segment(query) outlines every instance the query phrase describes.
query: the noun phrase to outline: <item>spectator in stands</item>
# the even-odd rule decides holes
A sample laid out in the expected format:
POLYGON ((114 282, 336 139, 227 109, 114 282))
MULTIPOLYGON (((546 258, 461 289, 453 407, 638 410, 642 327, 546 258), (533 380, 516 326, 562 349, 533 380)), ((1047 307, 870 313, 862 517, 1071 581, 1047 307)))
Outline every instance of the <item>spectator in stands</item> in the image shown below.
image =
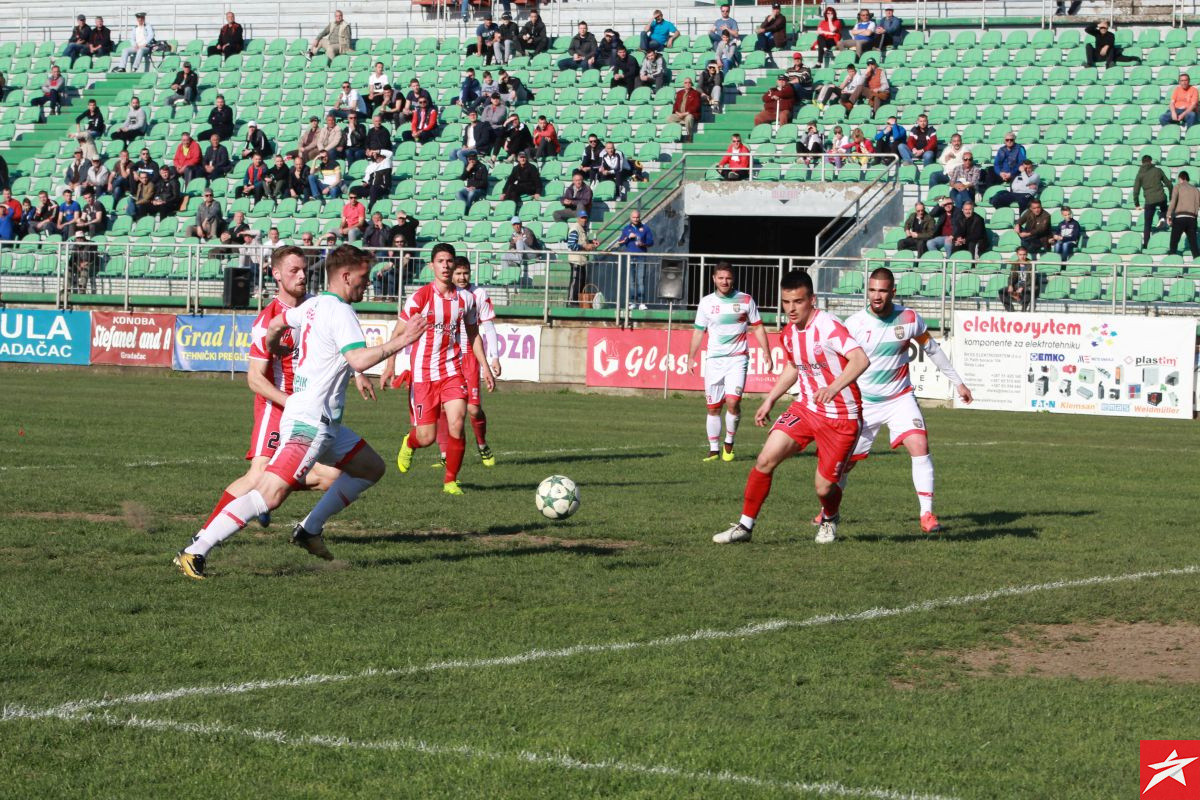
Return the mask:
POLYGON ((873 115, 881 105, 889 101, 891 94, 887 77, 874 58, 867 60, 867 69, 863 71, 860 82, 841 103, 849 113, 855 105, 863 99, 871 105, 873 115))
POLYGON ((738 23, 731 16, 731 8, 729 3, 725 2, 720 5, 719 13, 720 15, 710 28, 709 35, 710 43, 715 48, 721 42, 722 32, 728 30, 732 39, 740 42, 738 23))
POLYGON ((1135 211, 1143 209, 1138 200, 1144 193, 1145 205, 1144 210, 1143 249, 1148 245, 1154 221, 1154 216, 1156 209, 1162 221, 1167 222, 1168 199, 1172 191, 1172 183, 1163 170, 1155 165, 1150 155, 1144 155, 1133 185, 1133 200, 1135 211))
POLYGON ((611 60, 612 72, 610 83, 610 88, 620 86, 626 88, 627 98, 631 96, 639 77, 641 66, 633 55, 626 48, 622 43, 611 60))
POLYGON ((11 184, 8 166, 2 155, 0 155, 0 189, 4 189, 9 188, 11 184))
POLYGON ((73 68, 75 62, 80 55, 87 51, 87 46, 91 37, 92 30, 86 23, 85 15, 79 14, 62 55, 70 59, 70 67, 73 68))
POLYGON ((243 159, 248 158, 256 154, 264 159, 270 156, 273 149, 264 132, 260 129, 255 121, 249 121, 247 125, 247 133, 245 141, 245 146, 241 155, 243 159))
POLYGON ((89 159, 98 152, 95 142, 102 136, 106 128, 104 116, 100 111, 94 99, 88 99, 86 110, 75 117, 76 132, 69 136, 78 142, 81 148, 89 159))
POLYGON ((396 224, 391 227, 391 236, 393 240, 398 236, 403 236, 408 246, 413 246, 417 243, 418 234, 419 220, 414 217, 408 215, 405 210, 402 208, 396 211, 396 224))
POLYGON ((90 163, 84 160, 82 150, 76 150, 73 154, 73 160, 69 162, 64 175, 64 186, 74 192, 80 191, 87 181, 90 168, 90 163))
POLYGON ((261 153, 254 152, 251 157, 250 162, 244 172, 239 195, 245 197, 252 197, 255 204, 262 199, 266 190, 266 170, 261 153))
POLYGON ((60 67, 52 64, 49 74, 44 81, 41 87, 42 96, 31 99, 30 104, 39 108, 39 122, 45 122, 45 106, 49 104, 51 114, 56 115, 61 114, 61 107, 65 98, 67 87, 65 77, 61 75, 60 67))
POLYGON ((480 104, 486 106, 490 101, 492 96, 500 95, 499 86, 493 79, 492 73, 486 70, 483 74, 483 80, 480 87, 480 104))
MULTIPOLYGON (((244 212, 240 211, 235 211, 230 221, 224 225, 219 237, 219 241, 223 244, 227 244, 236 245, 241 242, 243 236, 246 232, 250 232, 250 226, 246 223, 244 212)), ((227 254, 231 254, 235 251, 231 249, 221 251, 227 254)))
POLYGON ((786 20, 781 11, 780 3, 774 2, 763 21, 756 29, 756 40, 755 49, 769 53, 773 50, 787 47, 788 36, 786 26, 786 20))
POLYGON ((537 55, 549 49, 549 41, 545 25, 542 21, 538 11, 532 9, 525 24, 522 28, 518 39, 523 55, 537 55))
POLYGON ((1073 252, 1080 245, 1084 232, 1079 222, 1073 218, 1072 209, 1065 205, 1060 208, 1061 221, 1053 228, 1053 232, 1048 241, 1051 248, 1064 262, 1068 260, 1073 252))
POLYGON ((1177 124, 1182 126, 1185 130, 1195 123, 1200 109, 1200 95, 1195 87, 1190 84, 1190 76, 1186 73, 1180 73, 1177 87, 1172 91, 1168 111, 1160 116, 1160 125, 1177 124))
POLYGON ((461 146, 451 152, 450 158, 458 160, 465 164, 470 154, 490 154, 493 137, 492 126, 480 120, 478 112, 471 110, 468 114, 468 121, 463 127, 461 146))
POLYGON ((838 49, 842 38, 842 32, 843 26, 833 6, 827 6, 823 13, 822 19, 817 28, 817 36, 811 48, 818 50, 818 66, 827 66, 832 59, 833 50, 838 49))
POLYGON ((637 81, 637 86, 650 86, 656 91, 665 85, 667 74, 665 62, 657 50, 650 50, 645 53, 641 67, 638 74, 637 81))
POLYGON ((534 157, 540 161, 540 168, 544 168, 548 159, 557 157, 561 151, 561 145, 558 138, 556 127, 543 115, 538 117, 538 120, 532 132, 534 151, 534 157))
POLYGON ((614 66, 618 50, 625 47, 620 35, 611 28, 607 28, 598 40, 596 63, 597 68, 609 67, 614 66))
POLYGON ((78 217, 82 210, 79 204, 74 198, 74 194, 71 189, 65 189, 62 193, 63 201, 57 206, 54 229, 64 240, 72 238, 75 232, 75 225, 78 217))
POLYGON ((505 102, 511 106, 518 105, 530 98, 530 94, 520 79, 512 75, 506 69, 500 69, 499 74, 499 81, 497 85, 497 92, 505 102))
POLYGON ((486 63, 490 63, 493 55, 492 46, 498 26, 493 20, 492 12, 486 12, 482 20, 475 30, 475 40, 467 46, 466 55, 476 54, 486 59, 486 63))
POLYGON ((334 20, 323 28, 317 35, 307 52, 308 57, 311 58, 316 50, 323 49, 330 62, 338 55, 352 52, 350 24, 345 22, 342 10, 336 10, 334 14, 334 20))
POLYGON ((459 93, 452 103, 461 107, 466 111, 477 107, 480 100, 480 85, 473 68, 469 68, 464 72, 459 88, 459 93))
MULTIPOLYGON (((967 250, 975 259, 988 248, 988 234, 983 218, 974 213, 974 203, 969 201, 960 208, 947 215, 950 225, 950 235, 941 234, 930 239, 926 246, 927 251, 942 249, 947 257, 951 256, 955 250, 967 250)), ((941 231, 945 230, 944 223, 941 231)))
POLYGON ((699 90, 704 100, 716 114, 720 111, 723 97, 723 74, 718 63, 711 60, 699 74, 699 90))
POLYGON ((437 137, 438 117, 438 110, 427 100, 423 98, 418 101, 417 112, 413 115, 410 130, 404 131, 403 138, 407 141, 415 141, 421 144, 431 141, 437 137))
POLYGON ((722 31, 721 38, 715 50, 716 59, 720 66, 722 74, 733 68, 737 62, 739 57, 739 41, 728 31, 722 31))
POLYGON ((315 143, 318 155, 325 152, 331 160, 335 160, 345 152, 345 140, 344 131, 337 125, 336 118, 328 113, 325 118, 325 126, 319 130, 315 143))
POLYGON ((89 242, 87 230, 79 229, 73 233, 73 242, 68 255, 68 266, 71 276, 72 291, 79 293, 87 292, 91 284, 91 280, 98 266, 98 250, 97 246, 89 242))
POLYGON ((135 14, 136 23, 126 39, 127 46, 114 66, 114 72, 137 71, 142 67, 143 60, 149 56, 155 36, 153 27, 146 22, 146 12, 139 12, 135 14))
POLYGON ((382 103, 385 89, 390 86, 390 78, 386 72, 384 62, 376 62, 367 79, 367 93, 366 100, 369 107, 373 112, 382 103))
POLYGON ((214 134, 218 136, 221 141, 229 140, 233 137, 235 128, 232 108, 227 105, 223 95, 218 94, 215 99, 213 108, 207 118, 209 128, 198 135, 201 140, 208 139, 214 134))
POLYGON ((682 126, 686 136, 691 137, 694 132, 701 113, 701 93, 694 88, 690 78, 685 78, 681 89, 676 92, 671 112, 666 118, 666 123, 676 123, 682 126))
POLYGON ((927 244, 937 230, 937 223, 934 217, 926 212, 925 206, 922 202, 918 201, 904 223, 904 236, 897 244, 897 250, 911 250, 918 254, 924 253, 927 248, 927 244))
POLYGON ((160 220, 173 215, 178 211, 182 198, 182 192, 178 180, 171 175, 170 168, 165 164, 160 167, 159 180, 155 189, 151 206, 151 210, 160 220))
POLYGON ((90 166, 85 184, 81 190, 81 197, 91 190, 94 196, 98 196, 106 191, 112 172, 104 166, 99 154, 94 154, 90 160, 90 166))
POLYGON ((1009 276, 1005 286, 1000 289, 998 295, 1006 311, 1013 312, 1018 302, 1022 311, 1028 311, 1032 298, 1037 291, 1035 266, 1026 247, 1021 246, 1016 249, 1016 260, 1010 264, 1009 276))
POLYGON ((1124 55, 1121 48, 1116 45, 1115 36, 1109 29, 1109 23, 1103 20, 1088 24, 1083 31, 1093 37, 1094 43, 1085 45, 1087 67, 1094 67, 1099 62, 1103 62, 1106 68, 1112 68, 1117 61, 1140 62, 1141 59, 1124 55))
POLYGON ((529 196, 536 200, 540 200, 541 196, 542 186, 540 174, 535 166, 529 161, 527 153, 521 151, 517 156, 517 162, 506 180, 500 200, 511 200, 520 203, 524 196, 529 196))
POLYGON ((938 144, 936 129, 928 123, 928 118, 926 114, 919 114, 917 125, 909 129, 907 141, 899 146, 898 152, 904 162, 912 164, 915 160, 920 159, 923 165, 932 164, 936 156, 938 144))
POLYGON ((501 138, 503 126, 509 115, 508 109, 504 104, 498 94, 493 94, 478 116, 480 121, 488 125, 491 130, 490 144, 490 152, 498 152, 502 144, 501 138))
POLYGON ((652 229, 641 221, 640 212, 636 208, 630 212, 629 223, 621 229, 616 245, 619 250, 629 253, 630 271, 630 305, 636 305, 638 310, 647 310, 646 299, 650 296, 657 281, 651 273, 649 260, 645 255, 654 244, 654 235, 652 229))
POLYGON ((963 153, 970 152, 970 148, 964 145, 960 134, 955 133, 951 135, 949 144, 944 148, 938 160, 942 168, 940 172, 934 171, 930 176, 928 183, 930 187, 941 184, 949 183, 949 173, 962 162, 963 153))
POLYGON ((138 173, 146 175, 149 180, 153 183, 157 182, 157 178, 159 171, 159 165, 152 158, 147 148, 143 147, 139 154, 139 158, 134 165, 134 170, 138 173))
POLYGON ((814 85, 811 69, 804 65, 802 52, 793 52, 791 66, 786 73, 787 80, 792 87, 798 103, 803 103, 813 99, 814 85))
POLYGON ((952 169, 948 177, 951 186, 949 195, 957 208, 961 208, 966 202, 973 202, 975 195, 979 188, 981 177, 981 171, 975 163, 972 152, 967 151, 963 153, 962 161, 952 169))
POLYGON ((884 8, 883 17, 877 27, 877 33, 881 34, 880 44, 881 58, 883 58, 883 47, 900 45, 903 41, 905 34, 902 20, 894 15, 894 8, 884 8))
POLYGON ((487 170, 481 162, 478 153, 474 150, 469 150, 465 156, 465 165, 458 179, 464 182, 464 187, 457 192, 457 198, 463 202, 465 207, 464 214, 468 213, 475 202, 485 197, 489 186, 489 175, 487 170))
POLYGON ((1077 14, 1080 9, 1082 4, 1082 0, 1072 0, 1068 13, 1065 0, 1057 0, 1056 15, 1060 16, 1069 13, 1071 16, 1077 14))
POLYGON ((364 173, 364 182, 358 189, 359 195, 367 198, 367 208, 372 209, 378 200, 388 197, 391 193, 394 164, 393 159, 393 151, 386 149, 374 151, 369 159, 371 163, 367 167, 364 173))
POLYGON ((187 235, 196 238, 203 242, 219 239, 225 227, 225 222, 220 204, 214 198, 213 191, 209 188, 205 188, 202 195, 202 202, 197 206, 195 216, 195 224, 187 228, 187 235))
POLYGON ((15 216, 13 210, 6 204, 0 204, 0 241, 14 241, 18 239, 20 235, 18 230, 19 228, 18 220, 15 216))
POLYGON ((556 221, 566 221, 576 217, 579 210, 590 214, 593 196, 592 190, 584 180, 584 176, 581 171, 575 170, 572 175, 571 182, 567 184, 560 198, 561 209, 554 212, 553 217, 556 221))
POLYGON ((87 186, 83 191, 82 210, 76 222, 77 234, 84 231, 91 238, 105 233, 107 229, 107 210, 97 197, 97 191, 91 186, 87 186))
POLYGON ((365 99, 353 88, 349 82, 345 80, 341 87, 341 92, 332 107, 326 113, 340 119, 346 119, 351 112, 355 112, 364 117, 367 113, 367 104, 365 99))
POLYGON ((563 70, 569 69, 582 70, 595 68, 598 49, 598 44, 594 35, 590 33, 586 22, 580 22, 578 26, 578 34, 571 39, 568 48, 568 58, 559 61, 559 68, 563 70))
POLYGON ((868 10, 863 9, 858 12, 856 23, 850 29, 850 37, 839 43, 839 49, 852 49, 856 51, 855 64, 865 51, 875 47, 878 37, 876 30, 877 26, 868 10))
POLYGON ((362 239, 362 248, 372 252, 377 259, 383 257, 390 243, 388 238, 389 228, 384 224, 382 212, 373 212, 368 221, 362 239))
POLYGON ((495 35, 493 45, 493 52, 497 63, 506 64, 512 59, 514 52, 517 48, 519 37, 519 30, 510 13, 506 12, 501 17, 501 22, 495 35))
POLYGON ((679 36, 679 32, 672 22, 665 20, 661 10, 655 9, 652 14, 652 18, 643 29, 640 37, 641 41, 640 48, 643 52, 660 51, 669 48, 679 36))
POLYGON ((839 84, 830 83, 823 86, 817 91, 815 101, 818 109, 823 111, 827 105, 837 102, 848 97, 862 85, 864 74, 859 74, 856 67, 848 64, 845 76, 839 84))
POLYGON ((569 228, 566 244, 569 251, 568 260, 570 267, 570 276, 567 293, 569 303, 578 303, 581 289, 587 284, 587 266, 590 258, 585 253, 598 249, 600 243, 598 239, 589 237, 589 216, 587 211, 581 209, 576 215, 575 221, 569 228))
POLYGON ((32 223, 28 226, 31 233, 48 236, 56 233, 55 225, 57 217, 57 206, 50 198, 47 191, 38 191, 38 205, 34 207, 31 217, 32 223))
POLYGON ((1021 165, 1019 174, 1014 178, 1009 188, 996 193, 991 201, 994 208, 1003 208, 1015 203, 1021 211, 1025 210, 1033 199, 1038 196, 1042 187, 1041 177, 1034 172, 1034 163, 1027 159, 1021 165))
POLYGON ((750 179, 751 163, 750 151, 742 142, 740 134, 734 133, 731 137, 731 141, 724 156, 717 164, 717 171, 725 181, 735 181, 746 180, 750 179))
POLYGON ((312 160, 320 149, 317 142, 320 131, 319 118, 313 115, 309 120, 309 125, 302 133, 298 142, 297 149, 288 154, 289 158, 299 155, 306 162, 312 160))
POLYGON ((337 161, 326 151, 322 151, 318 156, 318 164, 311 172, 309 178, 309 187, 310 195, 315 199, 336 198, 340 196, 342 180, 341 168, 337 161))
POLYGON ((791 86, 788 82, 785 74, 779 73, 776 78, 776 85, 763 95, 763 109, 754 118, 754 125, 770 123, 782 126, 789 123, 795 102, 795 96, 791 86))
POLYGON ((216 45, 207 47, 207 55, 221 55, 224 60, 245 50, 244 32, 242 27, 236 20, 233 12, 227 12, 225 16, 226 22, 220 29, 216 45))
POLYGON ((232 161, 226 148, 221 143, 221 138, 214 133, 209 136, 209 145, 204 153, 202 163, 203 176, 210 185, 213 180, 226 176, 232 169, 232 161))
POLYGON ((93 25, 86 52, 92 59, 109 55, 113 50, 113 44, 110 30, 105 26, 103 17, 97 16, 93 25))
POLYGON ((288 173, 288 195, 302 202, 310 196, 309 178, 311 173, 302 156, 297 153, 293 158, 292 165, 288 173))
POLYGON ((983 172, 979 189, 984 190, 1000 183, 1010 183, 1019 173, 1020 164, 1027 159, 1025 147, 1016 143, 1016 133, 1011 131, 1004 136, 1003 144, 997 150, 991 167, 983 172))
POLYGON ((798 161, 808 166, 812 164, 813 156, 824 153, 824 138, 818 129, 815 122, 808 122, 805 131, 799 134, 796 144, 796 151, 799 156, 798 161))
POLYGON ((589 134, 580 163, 579 169, 590 184, 595 184, 601 157, 604 149, 597 136, 589 134))
POLYGON ((430 106, 433 107, 433 101, 431 96, 428 91, 421 87, 418 79, 414 78, 410 81, 410 88, 405 98, 405 102, 404 107, 401 113, 402 117, 405 121, 410 121, 417 111, 419 102, 422 99, 427 100, 430 106))
POLYGON ((384 89, 383 96, 377 110, 378 114, 382 117, 384 121, 390 124, 398 124, 403 118, 403 111, 405 104, 404 98, 397 93, 394 88, 389 85, 384 89))
POLYGON ((358 201, 357 190, 351 189, 348 194, 349 199, 343 208, 339 225, 335 234, 348 243, 352 243, 359 240, 365 231, 367 212, 366 207, 358 201))
POLYGON ((1029 201, 1027 208, 1017 218, 1014 230, 1020 239, 1022 245, 1032 254, 1036 253, 1047 247, 1049 242, 1051 222, 1050 215, 1042 207, 1041 203, 1038 199, 1034 198, 1029 201))
POLYGON ((174 173, 178 176, 182 176, 185 184, 202 174, 202 155, 200 145, 191 138, 189 133, 182 133, 173 158, 174 173))
POLYGON ((525 253, 539 249, 539 243, 533 231, 523 225, 519 216, 513 216, 510 221, 513 229, 508 242, 508 251, 501 256, 501 263, 503 267, 519 267, 527 257, 525 253))
POLYGON ((876 151, 871 140, 867 138, 861 128, 856 127, 852 130, 850 140, 849 147, 847 152, 854 155, 859 165, 864 167, 868 166, 871 160, 868 156, 876 151))
POLYGON ((365 157, 366 143, 366 129, 360 124, 358 112, 352 111, 348 114, 347 125, 344 131, 344 155, 347 167, 356 161, 365 157))
POLYGON ((133 188, 134 178, 134 165, 130 158, 127 150, 121 149, 116 162, 111 169, 107 190, 113 199, 113 209, 115 210, 122 196, 133 188))
POLYGON ((371 158, 377 153, 384 150, 394 150, 390 131, 383 124, 383 117, 377 113, 372 119, 372 126, 366 130, 364 146, 366 157, 371 158))
POLYGON ((604 151, 601 155, 596 177, 597 183, 604 181, 613 181, 616 191, 616 199, 623 201, 628 193, 628 181, 632 173, 632 166, 622 152, 617 149, 614 142, 610 140, 604 144, 604 151))
MULTIPOLYGON (((900 155, 907 147, 907 131, 898 122, 896 116, 889 116, 884 125, 880 126, 873 140, 875 151, 879 153, 889 153, 900 155)), ((911 155, 906 161, 911 164, 911 155)))
POLYGON ((384 253, 381 261, 383 265, 376 270, 372 276, 372 283, 374 291, 374 298, 378 300, 387 299, 394 299, 398 296, 403 274, 407 271, 407 266, 411 256, 401 250, 408 246, 404 236, 399 234, 387 240, 389 250, 384 253))
POLYGON ((190 62, 185 60, 180 71, 176 73, 171 88, 174 93, 168 99, 168 103, 173 106, 177 106, 181 104, 191 104, 195 102, 198 92, 198 84, 199 76, 194 72, 190 62))
POLYGON ((1178 176, 1178 183, 1174 188, 1168 208, 1167 221, 1171 228, 1169 254, 1175 254, 1181 237, 1186 236, 1187 241, 1193 260, 1200 258, 1200 245, 1197 238, 1197 216, 1200 212, 1200 190, 1190 183, 1190 174, 1186 171, 1181 171, 1178 176))
POLYGON ((281 154, 275 154, 272 163, 266 170, 265 181, 266 195, 276 202, 290 196, 290 169, 281 154))
POLYGON ((515 112, 509 114, 509 116, 501 131, 501 140, 503 149, 506 154, 504 160, 509 163, 513 162, 519 153, 524 153, 532 160, 533 140, 532 133, 515 112))

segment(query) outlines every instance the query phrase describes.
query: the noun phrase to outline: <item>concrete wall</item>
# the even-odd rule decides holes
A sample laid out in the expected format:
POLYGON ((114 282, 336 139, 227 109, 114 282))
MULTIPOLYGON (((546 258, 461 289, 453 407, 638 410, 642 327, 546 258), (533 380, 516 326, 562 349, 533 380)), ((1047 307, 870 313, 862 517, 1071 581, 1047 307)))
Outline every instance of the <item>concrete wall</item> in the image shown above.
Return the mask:
POLYGON ((683 209, 689 215, 748 217, 832 217, 839 213, 859 196, 864 185, 847 183, 768 183, 748 182, 697 181, 685 183, 683 191, 683 209))

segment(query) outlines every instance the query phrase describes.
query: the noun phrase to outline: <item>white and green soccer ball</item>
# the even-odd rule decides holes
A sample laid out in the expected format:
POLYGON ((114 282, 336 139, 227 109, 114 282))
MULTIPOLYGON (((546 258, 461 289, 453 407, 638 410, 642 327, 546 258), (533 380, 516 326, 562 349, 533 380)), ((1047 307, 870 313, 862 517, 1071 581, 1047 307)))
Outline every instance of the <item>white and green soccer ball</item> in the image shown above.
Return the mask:
POLYGON ((548 518, 554 520, 560 520, 568 518, 578 510, 580 503, 580 495, 578 487, 572 479, 561 475, 552 475, 541 482, 536 490, 535 503, 538 511, 548 518))

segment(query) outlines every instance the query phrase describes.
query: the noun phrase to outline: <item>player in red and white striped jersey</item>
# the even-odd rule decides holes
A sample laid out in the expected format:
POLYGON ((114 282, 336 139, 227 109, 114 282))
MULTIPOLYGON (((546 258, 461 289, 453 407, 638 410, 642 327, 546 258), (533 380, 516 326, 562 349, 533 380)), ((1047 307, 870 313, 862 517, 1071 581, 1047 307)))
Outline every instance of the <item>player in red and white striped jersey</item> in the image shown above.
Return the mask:
POLYGON ((749 541, 758 514, 769 492, 775 467, 815 441, 818 447, 815 489, 825 515, 815 539, 820 544, 834 541, 842 492, 838 483, 848 463, 861 427, 861 397, 855 381, 869 365, 867 354, 837 318, 816 308, 812 280, 805 271, 795 270, 785 275, 781 285, 781 307, 789 321, 781 335, 786 361, 783 371, 755 415, 756 425, 767 425, 772 405, 799 381, 799 398, 777 419, 747 479, 741 520, 712 538, 717 543, 749 541))
MULTIPOLYGON (((444 492, 454 495, 463 494, 457 480, 465 449, 463 436, 468 394, 459 335, 461 326, 465 328, 467 346, 474 354, 479 364, 487 364, 478 328, 478 314, 474 296, 451 283, 456 252, 451 244, 439 243, 432 250, 430 265, 435 279, 414 293, 405 304, 393 335, 400 335, 407 320, 416 315, 424 316, 428 324, 425 334, 409 349, 412 380, 410 398, 413 427, 402 444, 396 461, 402 474, 410 469, 413 452, 435 442, 438 417, 445 411, 448 430, 444 492)), ((389 359, 382 375, 383 386, 389 386, 395 373, 394 357, 389 359)), ((490 369, 483 371, 488 391, 494 390, 494 378, 490 369)))
MULTIPOLYGON (((285 251, 282 247, 272 255, 272 273, 279 292, 256 318, 252 326, 247 376, 247 382, 254 395, 254 421, 250 446, 245 457, 250 463, 246 472, 227 486, 207 522, 211 522, 229 503, 254 488, 280 443, 280 420, 287 398, 294 392, 292 383, 294 348, 291 329, 286 329, 282 340, 289 352, 279 357, 267 351, 265 340, 266 331, 274 318, 301 304, 311 296, 306 291, 306 259, 301 251, 285 251)), ((335 468, 318 464, 305 475, 304 489, 327 489, 341 473, 335 468)), ((356 387, 364 399, 375 399, 371 381, 362 374, 355 376, 356 387)), ((262 515, 259 520, 264 526, 269 524, 269 515, 262 515)))

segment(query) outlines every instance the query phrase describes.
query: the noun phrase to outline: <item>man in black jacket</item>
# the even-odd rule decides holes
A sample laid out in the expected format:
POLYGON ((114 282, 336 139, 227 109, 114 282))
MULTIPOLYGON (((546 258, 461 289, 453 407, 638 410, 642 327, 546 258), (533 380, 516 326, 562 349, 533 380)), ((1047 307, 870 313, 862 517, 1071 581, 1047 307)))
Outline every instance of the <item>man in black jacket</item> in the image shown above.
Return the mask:
POLYGON ((501 196, 501 200, 511 200, 520 202, 523 196, 530 196, 536 200, 540 200, 541 196, 542 186, 540 174, 535 166, 530 162, 526 153, 520 153, 517 157, 517 163, 507 179, 501 196))
POLYGON ((206 181, 211 184, 213 180, 224 176, 232 170, 232 163, 228 151, 221 143, 221 138, 214 132, 209 138, 210 143, 203 156, 202 165, 206 181))
POLYGON ((1140 58, 1122 55, 1121 48, 1116 45, 1115 36, 1109 29, 1109 24, 1105 20, 1085 26, 1084 32, 1093 37, 1095 43, 1085 45, 1086 59, 1086 67, 1094 67, 1099 62, 1103 62, 1106 68, 1112 68, 1117 61, 1130 62, 1141 62, 1140 58))
POLYGON ((80 13, 77 18, 77 22, 73 29, 67 45, 63 52, 63 57, 70 57, 70 66, 72 69, 79 56, 87 51, 87 46, 90 40, 92 30, 86 23, 86 17, 80 13))
POLYGON ((513 162, 519 154, 528 157, 532 154, 533 144, 532 134, 529 129, 520 119, 516 113, 510 115, 503 129, 504 148, 507 155, 504 161, 513 162))
POLYGON ((110 31, 104 24, 103 17, 97 16, 89 38, 86 53, 91 58, 109 55, 113 49, 113 44, 110 31))
POLYGON ((224 59, 244 51, 244 36, 242 26, 235 21, 235 16, 233 12, 226 12, 226 24, 221 27, 216 45, 207 48, 208 55, 222 55, 224 59))
POLYGON ((199 134, 200 139, 207 139, 215 133, 222 141, 232 138, 234 131, 234 124, 232 108, 226 105, 224 95, 217 95, 214 106, 207 118, 209 129, 199 134))
POLYGON ((301 202, 310 195, 310 187, 309 182, 310 170, 301 155, 297 153, 293 158, 293 164, 289 172, 289 195, 301 202))
POLYGON ((404 209, 399 209, 396 215, 397 223, 390 228, 389 237, 394 240, 397 235, 403 235, 409 246, 414 246, 417 239, 417 233, 420 221, 414 217, 410 217, 404 209))
POLYGON ((182 198, 182 193, 178 179, 171 177, 169 166, 164 165, 160 167, 159 182, 152 201, 152 211, 160 220, 165 217, 173 216, 179 209, 182 198))
POLYGON ((550 47, 545 24, 541 21, 539 11, 530 11, 528 20, 522 28, 517 41, 517 46, 523 55, 531 54, 535 55, 546 51, 550 47))
POLYGON ((597 68, 613 65, 617 57, 618 51, 626 47, 617 32, 610 28, 605 30, 603 37, 599 40, 597 45, 596 64, 597 68))
POLYGON ((571 39, 568 50, 568 58, 559 61, 559 69, 589 70, 596 67, 596 59, 598 48, 598 44, 594 35, 590 33, 586 22, 580 22, 578 26, 578 34, 571 39))
POLYGON ((190 104, 195 101, 198 91, 198 75, 193 70, 190 62, 185 61, 173 81, 171 87, 174 93, 169 99, 169 104, 173 106, 184 104, 190 104))
POLYGON ((953 233, 953 239, 951 247, 946 251, 948 257, 956 250, 967 250, 976 258, 989 248, 987 228, 982 217, 974 213, 974 202, 967 201, 955 213, 952 227, 953 233))
POLYGON ((250 121, 247 126, 246 145, 241 156, 244 159, 249 158, 255 154, 262 156, 264 160, 270 156, 272 149, 271 145, 265 134, 259 129, 256 122, 250 121))
POLYGON ((604 150, 603 146, 595 135, 589 135, 579 169, 587 182, 594 184, 597 179, 598 171, 604 150))
POLYGON ((627 92, 627 97, 633 93, 640 70, 640 65, 635 57, 629 53, 626 47, 622 44, 617 49, 616 53, 611 62, 613 70, 610 87, 623 86, 627 92))
POLYGON ((487 170, 479 161, 478 155, 473 151, 466 157, 466 163, 459 177, 464 183, 464 187, 457 192, 457 198, 463 201, 465 208, 464 214, 469 211, 472 205, 486 195, 489 184, 489 178, 487 170))
POLYGON ((372 120, 372 127, 366 131, 365 144, 366 156, 372 159, 377 152, 384 150, 393 150, 390 130, 383 126, 383 116, 376 114, 372 120))
POLYGON ((479 120, 477 112, 472 111, 468 113, 468 121, 464 126, 461 147, 452 151, 450 155, 451 159, 457 159, 465 164, 470 153, 479 153, 486 154, 490 152, 493 141, 493 133, 490 125, 479 120))

